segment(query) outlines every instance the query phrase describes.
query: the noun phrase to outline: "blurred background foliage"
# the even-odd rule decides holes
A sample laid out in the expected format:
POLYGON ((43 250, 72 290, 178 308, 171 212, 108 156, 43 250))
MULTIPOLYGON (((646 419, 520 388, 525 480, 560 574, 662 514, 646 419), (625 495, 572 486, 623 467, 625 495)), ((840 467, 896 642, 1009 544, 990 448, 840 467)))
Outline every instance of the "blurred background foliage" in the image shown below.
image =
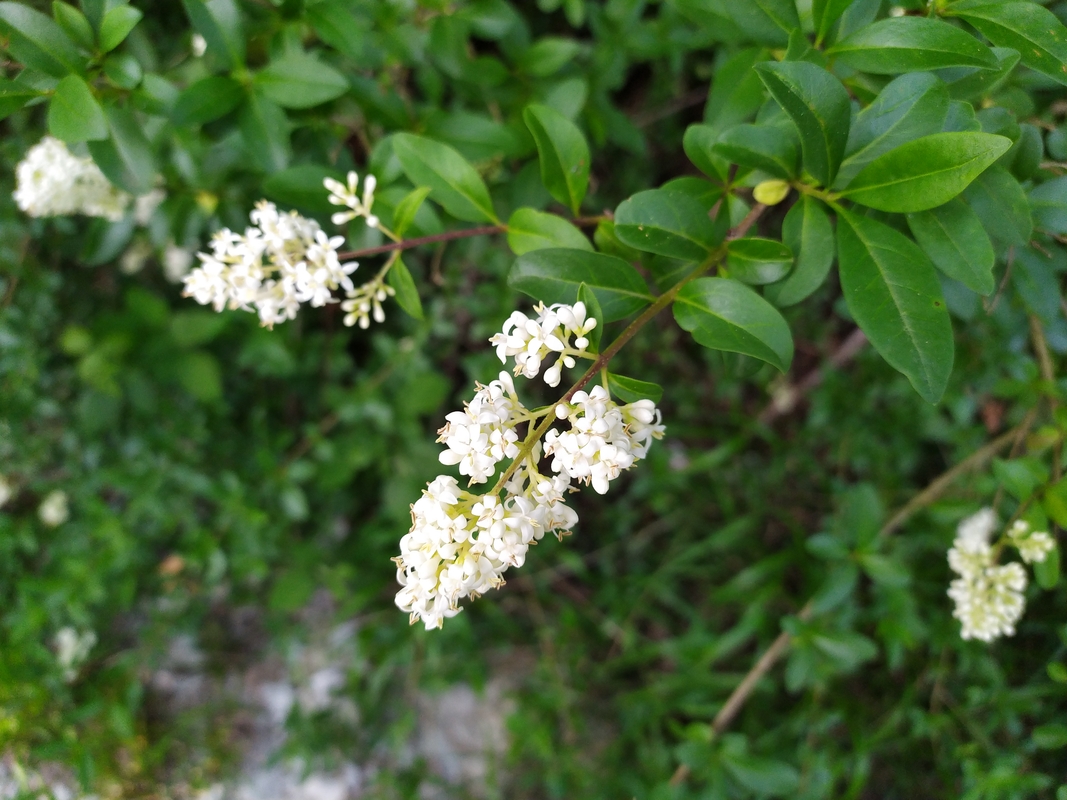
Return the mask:
MULTIPOLYGON (((512 258, 500 236, 417 250, 407 256, 428 313, 418 322, 391 306, 388 321, 365 332, 342 328, 338 308, 312 309, 270 332, 244 313, 215 314, 183 299, 163 267, 168 248, 198 249, 223 224, 239 229, 260 196, 324 218, 322 175, 371 171, 389 188, 378 195, 385 213, 408 191, 387 135, 412 130, 448 142, 479 167, 500 209, 549 206, 521 109, 542 101, 579 123, 594 148, 588 213, 610 209, 631 193, 695 171, 680 147, 686 125, 704 120, 744 121, 763 103, 763 89, 745 63, 787 43, 747 27, 717 0, 450 0, 193 0, 141 2, 142 19, 98 65, 100 91, 139 121, 152 171, 129 176, 131 191, 146 191, 158 172, 167 196, 148 220, 27 219, 11 202, 14 166, 46 130, 44 105, 30 105, 0 122, 0 470, 16 491, 0 513, 0 750, 28 765, 55 761, 72 767, 84 790, 117 797, 182 796, 227 776, 241 750, 233 715, 174 718, 152 694, 149 676, 175 634, 190 634, 219 674, 307 636, 301 610, 318 597, 336 621, 358 620, 343 693, 361 712, 357 723, 326 711, 291 715, 287 752, 315 765, 401 743, 413 728, 414 694, 463 681, 482 687, 503 661, 524 653, 498 796, 541 798, 943 797, 992 798, 1065 797, 1067 780, 1067 590, 1033 587, 1018 635, 992 646, 960 640, 948 597, 945 555, 958 519, 992 500, 1011 469, 970 474, 893 536, 875 536, 888 514, 940 474, 1022 419, 1047 391, 1031 348, 1027 315, 1050 287, 1057 298, 1067 262, 1053 258, 1036 293, 1007 279, 985 302, 958 284, 945 289, 957 333, 956 367, 943 403, 931 407, 868 347, 768 425, 758 417, 785 384, 770 368, 706 351, 661 317, 620 356, 619 372, 663 383, 668 438, 606 496, 576 495, 581 524, 569 540, 544 542, 500 593, 477 602, 438 633, 412 628, 393 606, 395 545, 409 524, 408 505, 439 470, 434 435, 444 414, 499 368, 485 341, 523 300, 504 283, 512 258), (729 734, 713 738, 708 723, 758 654, 784 627, 797 637, 784 666, 760 684, 729 734), (54 635, 63 627, 95 631, 98 641, 72 681, 55 658, 54 635), (41 499, 56 489, 69 495, 70 520, 49 528, 36 515, 41 499), (821 613, 806 623, 793 616, 814 593, 821 613), (693 769, 686 786, 667 785, 680 762, 693 769), (236 630, 234 613, 252 614, 254 634, 236 630), (319 96, 291 76, 313 75, 319 96), (195 56, 195 30, 208 48, 195 56)), ((1019 122, 1031 126, 1048 161, 1067 159, 1062 90, 1022 68, 975 102, 1021 136, 1019 122)), ((807 304, 786 311, 798 347, 793 382, 823 364, 854 329, 831 281, 807 304)), ((423 764, 383 773, 370 796, 417 797, 423 764)), ((1056 302, 1043 320, 1053 354, 1067 352, 1067 325, 1056 302)), ((860 24, 888 11, 879 0, 851 3, 843 24, 860 24)), ((1014 452, 1045 454, 1063 417, 1014 452)), ((447 223, 427 204, 412 234, 440 233, 447 223)), ((381 243, 359 220, 348 233, 354 247, 381 243)), ((83 2, 90 22, 122 3, 83 2)))

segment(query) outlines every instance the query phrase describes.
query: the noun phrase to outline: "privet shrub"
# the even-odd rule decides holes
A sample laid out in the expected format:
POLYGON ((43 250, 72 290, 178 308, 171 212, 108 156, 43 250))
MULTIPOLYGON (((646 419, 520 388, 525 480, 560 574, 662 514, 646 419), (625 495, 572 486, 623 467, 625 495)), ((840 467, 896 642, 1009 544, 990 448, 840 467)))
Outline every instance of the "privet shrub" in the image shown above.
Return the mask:
MULTIPOLYGON (((1059 360, 1067 349, 1061 274, 1067 271, 1067 3, 855 0, 539 0, 536 6, 502 0, 184 0, 180 3, 1 3, 3 144, 2 477, 0 484, 0 749, 21 765, 57 761, 75 770, 85 790, 119 797, 190 791, 222 776, 238 747, 223 709, 176 717, 145 687, 174 632, 193 632, 223 671, 302 636, 300 610, 316 595, 360 629, 346 690, 362 712, 358 725, 294 710, 287 750, 313 762, 362 757, 408 735, 414 693, 456 679, 481 682, 510 650, 531 651, 538 667, 523 672, 501 792, 512 797, 1067 797, 1066 640, 1056 527, 1067 523, 1059 360), (229 610, 251 606, 264 632, 235 642, 229 610)), ((423 766, 383 770, 374 792, 415 797, 423 766)))

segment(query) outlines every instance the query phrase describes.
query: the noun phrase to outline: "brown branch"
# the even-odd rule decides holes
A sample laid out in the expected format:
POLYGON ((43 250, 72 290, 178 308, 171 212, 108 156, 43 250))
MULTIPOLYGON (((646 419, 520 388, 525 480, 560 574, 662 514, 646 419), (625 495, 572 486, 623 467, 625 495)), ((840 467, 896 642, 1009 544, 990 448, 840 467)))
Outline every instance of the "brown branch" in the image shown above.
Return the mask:
MULTIPOLYGON (((470 228, 453 230, 438 234, 399 241, 353 251, 349 251, 338 253, 338 258, 344 260, 414 248, 422 245, 439 243, 485 235, 492 235, 507 232, 507 225, 492 225, 470 228)), ((608 218, 606 214, 600 216, 577 218, 569 221, 578 227, 591 227, 608 218)))

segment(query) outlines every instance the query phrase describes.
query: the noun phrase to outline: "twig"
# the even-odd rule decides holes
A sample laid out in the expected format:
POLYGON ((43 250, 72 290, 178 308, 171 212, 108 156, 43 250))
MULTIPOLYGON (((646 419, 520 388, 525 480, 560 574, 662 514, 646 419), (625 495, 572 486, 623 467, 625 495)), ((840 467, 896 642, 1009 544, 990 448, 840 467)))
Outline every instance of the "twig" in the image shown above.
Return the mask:
MULTIPOLYGON (((981 467, 1016 438, 1019 432, 1029 428, 1029 415, 1023 422, 986 445, 936 479, 891 517, 879 532, 879 536, 885 536, 894 532, 919 510, 938 499, 956 479, 967 472, 981 467)), ((783 631, 764 652, 727 699, 713 721, 712 728, 715 734, 721 734, 735 718, 759 681, 787 651, 791 640, 790 633, 783 631)), ((676 770, 669 781, 672 786, 680 785, 690 774, 689 766, 682 764, 676 770)), ((809 600, 797 615, 802 620, 808 620, 813 612, 813 601, 809 600)))
POLYGON ((767 208, 764 204, 756 203, 743 220, 733 229, 727 234, 726 239, 727 242, 743 238, 767 208))
MULTIPOLYGON (((393 242, 373 247, 338 253, 338 258, 343 260, 381 254, 398 250, 405 250, 427 244, 431 244, 479 236, 503 233, 507 231, 507 225, 490 225, 449 231, 439 234, 393 242)), ((590 227, 598 224, 607 217, 603 216, 586 217, 570 220, 571 224, 581 227, 590 227)))

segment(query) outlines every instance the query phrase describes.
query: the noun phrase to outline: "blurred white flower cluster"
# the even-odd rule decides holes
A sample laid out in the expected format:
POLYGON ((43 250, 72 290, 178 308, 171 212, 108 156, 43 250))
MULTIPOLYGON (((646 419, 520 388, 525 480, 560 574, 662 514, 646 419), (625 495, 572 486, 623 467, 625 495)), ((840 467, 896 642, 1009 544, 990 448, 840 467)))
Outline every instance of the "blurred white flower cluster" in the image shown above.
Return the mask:
MULTIPOLYGON (((371 316, 377 323, 385 320, 381 303, 396 292, 383 280, 392 262, 369 282, 356 287, 349 276, 359 267, 357 261, 341 262, 338 251, 345 240, 344 236, 329 237, 316 222, 292 211, 282 214, 273 203, 261 199, 250 215, 251 224, 242 235, 225 228, 213 235, 210 253, 198 253, 200 265, 183 278, 184 294, 221 312, 225 308, 255 311, 264 326, 270 327, 294 318, 302 302, 317 308, 336 301, 334 292, 344 289, 347 299, 341 303, 345 325, 369 328, 371 316)), ((371 213, 376 183, 374 176, 365 177, 362 198, 357 195, 358 175, 350 171, 345 185, 328 177, 324 182, 331 203, 344 206, 349 210, 332 215, 334 224, 344 224, 356 217, 364 217, 369 226, 378 227, 378 218, 371 213)))
POLYGON ((47 136, 28 151, 16 168, 16 189, 13 196, 19 208, 30 216, 43 217, 79 214, 116 221, 123 219, 132 197, 111 184, 91 158, 77 156, 70 152, 65 143, 51 136, 47 136))
MULTIPOLYGON (((438 457, 443 464, 456 465, 470 486, 486 483, 504 459, 514 461, 504 480, 484 495, 462 489, 455 478, 443 475, 433 480, 412 508, 412 529, 400 540, 401 555, 394 559, 401 588, 396 597, 397 606, 410 614, 412 624, 419 620, 430 630, 461 611, 459 601, 501 586, 507 568, 523 566, 529 547, 551 532, 562 538, 579 520, 563 499, 576 483, 592 484, 597 493, 606 493, 609 482, 646 455, 652 440, 664 434, 659 412, 650 399, 619 406, 603 387, 577 392, 567 401, 540 409, 527 409, 517 395, 511 375, 502 371, 494 382, 477 388, 474 398, 462 410, 448 414, 437 441, 447 447, 438 457), (538 436, 549 417, 569 424, 565 431, 548 430, 542 443, 538 436), (548 474, 541 473, 541 461, 550 456, 548 474), (519 425, 528 426, 520 436, 519 425)), ((534 378, 539 369, 526 370, 533 358, 541 362, 547 352, 563 353, 572 348, 562 343, 573 334, 581 338, 596 325, 596 319, 587 319, 583 303, 539 308, 540 321, 531 321, 524 315, 512 315, 502 332, 490 340, 508 355, 527 354, 520 373, 534 378), (539 337, 540 345, 520 347, 507 341, 517 328, 528 330, 521 318, 531 322, 530 338, 539 337), (542 327, 551 314, 552 324, 542 327)), ((585 354, 588 341, 577 341, 575 349, 585 354)))
POLYGON ((93 631, 88 631, 79 634, 73 627, 64 627, 56 632, 53 642, 56 654, 56 660, 64 674, 64 678, 68 683, 74 680, 77 674, 77 669, 86 659, 98 640, 93 631))
MULTIPOLYGON (((1025 568, 1017 562, 1002 565, 997 563, 1001 545, 991 543, 991 538, 999 523, 992 509, 984 508, 959 524, 953 546, 948 553, 948 562, 951 570, 961 576, 951 582, 948 595, 955 603, 954 617, 961 621, 961 638, 990 642, 1001 636, 1012 636, 1025 608, 1024 593, 1028 578, 1025 568)), ((1006 532, 1003 543, 1015 547, 1026 563, 1041 563, 1055 548, 1055 542, 1047 532, 1034 532, 1026 522, 1018 521, 1006 532)))

